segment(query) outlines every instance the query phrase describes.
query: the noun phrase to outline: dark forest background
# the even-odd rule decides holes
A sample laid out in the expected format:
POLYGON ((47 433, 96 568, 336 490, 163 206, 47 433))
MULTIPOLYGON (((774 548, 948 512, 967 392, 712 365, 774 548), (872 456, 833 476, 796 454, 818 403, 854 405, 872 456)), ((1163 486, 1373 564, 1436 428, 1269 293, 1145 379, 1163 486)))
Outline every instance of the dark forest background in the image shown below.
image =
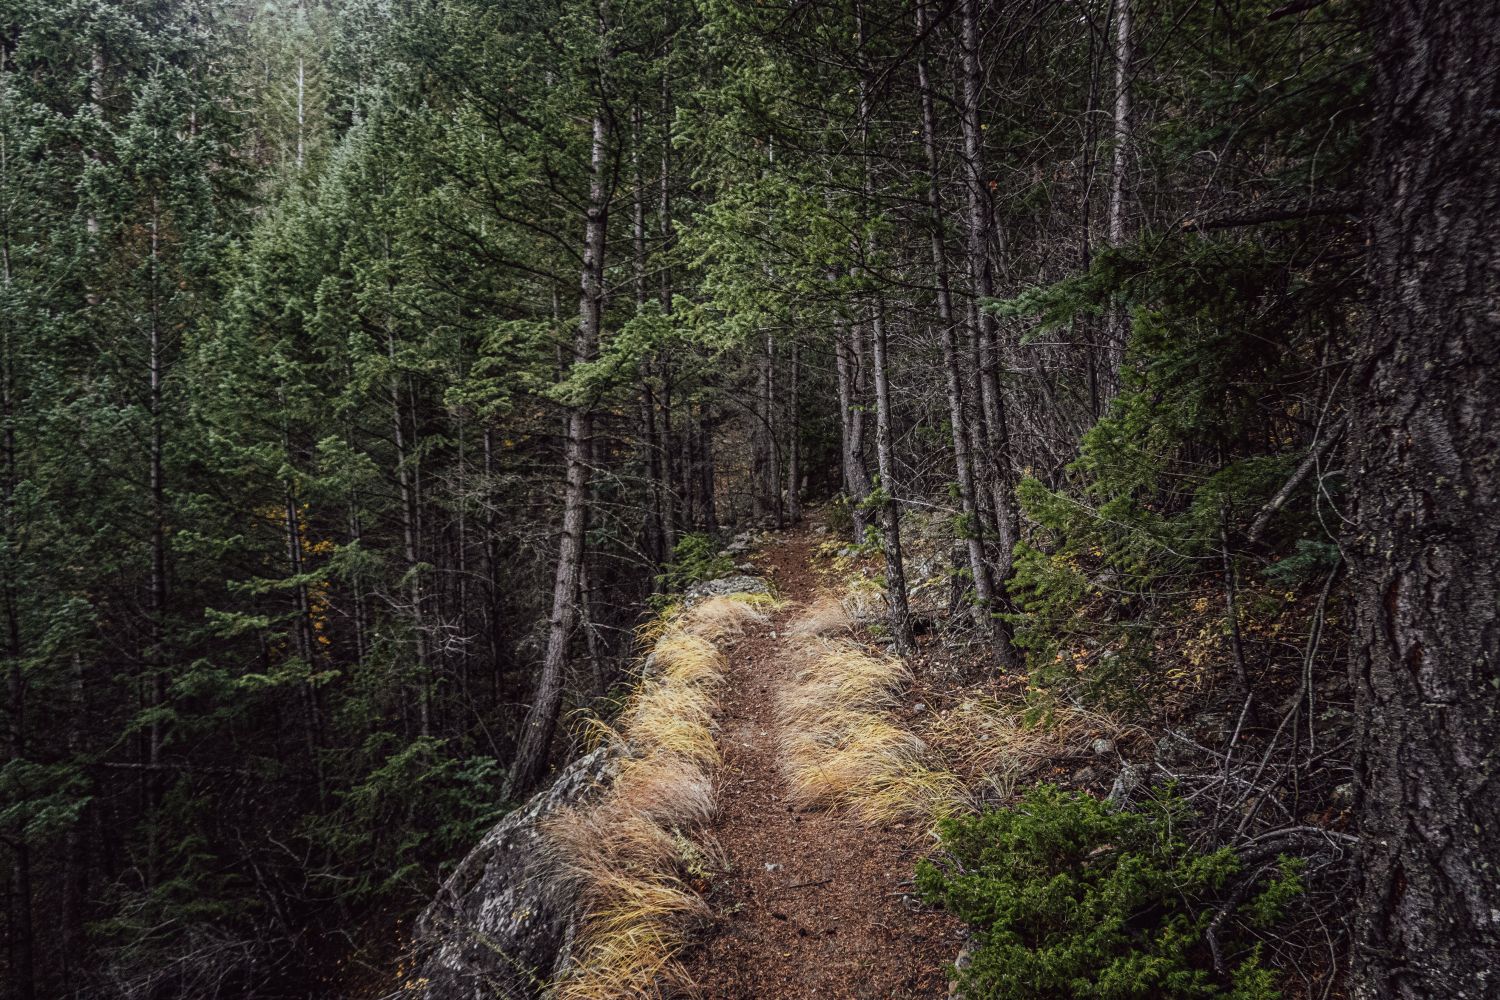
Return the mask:
MULTIPOLYGON (((1125 711, 1148 726, 1206 716, 1226 775, 1243 730, 1253 781, 1296 784, 1298 800, 1262 796, 1280 824, 1347 824, 1358 781, 1356 691, 1349 686, 1354 593, 1339 542, 1353 519, 1346 444, 1368 315, 1366 170, 1378 153, 1372 39, 1396 29, 1354 0, 871 0, 778 4, 744 0, 344 0, 0 0, 0 659, 6 679, 0 803, 7 997, 352 996, 380 981, 441 872, 576 746, 575 709, 608 710, 662 577, 738 530, 795 523, 812 506, 884 567, 894 644, 905 647, 914 618, 1017 682, 1026 699, 1125 711), (942 535, 939 569, 908 572, 902 531, 942 535), (944 614, 907 610, 917 587, 941 588, 944 614)), ((1458 11, 1431 14, 1461 41, 1483 17, 1458 11)), ((1325 895, 1347 891, 1347 867, 1331 866, 1325 895)), ((1339 921, 1321 931, 1339 955, 1349 936, 1339 921)))

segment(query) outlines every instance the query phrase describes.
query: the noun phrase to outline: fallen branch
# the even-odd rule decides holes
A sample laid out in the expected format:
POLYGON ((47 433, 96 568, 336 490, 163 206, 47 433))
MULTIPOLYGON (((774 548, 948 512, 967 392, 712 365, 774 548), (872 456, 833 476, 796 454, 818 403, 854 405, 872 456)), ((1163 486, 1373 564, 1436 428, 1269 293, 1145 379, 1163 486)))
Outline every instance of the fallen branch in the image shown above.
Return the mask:
POLYGON ((1357 215, 1360 211, 1360 202, 1354 199, 1323 202, 1316 202, 1299 205, 1276 205, 1236 214, 1224 215, 1201 220, 1189 218, 1182 221, 1179 229, 1183 232, 1200 232, 1336 215, 1357 215))
POLYGON ((1345 417, 1340 417, 1327 429, 1327 433, 1317 440, 1286 482, 1272 497, 1253 520, 1247 534, 1247 541, 1252 547, 1258 543, 1273 516, 1284 506, 1331 446, 1342 437, 1347 422, 1345 417))

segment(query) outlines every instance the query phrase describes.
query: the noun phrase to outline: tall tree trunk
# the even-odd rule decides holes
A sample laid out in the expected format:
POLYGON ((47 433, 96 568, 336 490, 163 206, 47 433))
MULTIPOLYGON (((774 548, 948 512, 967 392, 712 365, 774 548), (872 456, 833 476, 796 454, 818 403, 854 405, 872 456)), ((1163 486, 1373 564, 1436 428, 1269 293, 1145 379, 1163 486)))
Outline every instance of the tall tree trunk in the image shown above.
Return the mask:
MULTIPOLYGON (((64 866, 61 908, 62 935, 61 946, 65 986, 72 988, 78 985, 81 974, 85 971, 86 927, 89 892, 89 840, 86 829, 87 819, 96 806, 89 802, 70 826, 64 838, 64 866)), ((88 725, 88 709, 82 656, 75 652, 71 657, 69 707, 71 716, 67 739, 69 755, 75 760, 81 760, 85 750, 84 734, 88 725)))
MULTIPOLYGON (((886 592, 890 615, 890 624, 896 652, 904 656, 912 651, 912 632, 900 534, 900 509, 897 500, 888 359, 888 347, 883 299, 877 292, 872 298, 870 315, 872 370, 876 401, 876 450, 880 495, 879 506, 885 567, 886 592)), ((870 162, 870 90, 868 73, 862 70, 859 85, 859 107, 863 177, 863 207, 866 217, 874 216, 873 177, 870 162)), ((876 256, 877 248, 872 234, 861 247, 862 272, 867 276, 869 259, 876 256)), ((859 48, 863 53, 866 39, 866 26, 862 2, 855 5, 859 48)))
POLYGON ((897 654, 906 655, 912 651, 912 631, 900 534, 900 512, 896 496, 890 390, 888 381, 887 344, 882 302, 877 298, 873 308, 872 327, 873 378, 875 385, 877 409, 876 427, 877 431, 876 450, 882 498, 880 504, 887 599, 889 603, 891 629, 897 654))
MULTIPOLYGON (((663 499, 664 545, 669 556, 675 549, 679 502, 687 494, 675 442, 673 424, 673 360, 667 352, 662 352, 658 360, 661 383, 661 416, 657 449, 661 458, 665 488, 663 499)), ((659 282, 658 293, 661 309, 664 315, 671 315, 673 308, 670 256, 674 236, 671 209, 671 130, 665 124, 671 120, 671 91, 669 74, 663 73, 660 112, 662 125, 661 130, 658 209, 659 262, 658 267, 659 282)))
MULTIPOLYGON (((962 0, 961 44, 963 61, 961 115, 967 173, 968 206, 967 233, 971 296, 968 314, 979 354, 978 380, 985 445, 983 456, 975 455, 976 463, 986 459, 986 477, 992 499, 998 548, 994 582, 997 610, 1003 613, 1012 610, 1005 588, 1012 574, 1012 550, 1019 537, 1019 517, 1014 490, 1014 474, 1005 406, 999 382, 1000 348, 993 318, 982 307, 983 301, 994 296, 994 278, 989 252, 990 199, 985 167, 980 107, 982 92, 982 68, 980 58, 979 0, 962 0)), ((997 636, 996 657, 1001 666, 1008 669, 1019 665, 1019 658, 1003 627, 997 636)))
POLYGON ((685 406, 686 425, 681 436, 681 451, 680 462, 683 478, 683 516, 685 528, 690 531, 696 531, 701 525, 701 504, 699 500, 699 488, 700 474, 696 438, 700 420, 695 418, 695 405, 690 399, 685 406))
MULTIPOLYGON (((576 619, 576 600, 583 557, 587 514, 589 440, 592 434, 592 414, 587 405, 574 405, 569 409, 565 447, 566 475, 563 514, 547 643, 542 670, 507 785, 506 796, 511 799, 535 786, 546 771, 562 699, 570 639, 576 619)), ((608 119, 602 107, 593 119, 590 188, 585 229, 578 325, 573 348, 574 362, 589 362, 597 356, 601 327, 605 241, 608 202, 606 153, 608 140, 608 119)))
POLYGON ((1356 998, 1493 998, 1500 990, 1500 786, 1495 772, 1500 733, 1500 521, 1500 312, 1500 113, 1500 4, 1467 0, 1394 0, 1377 8, 1375 118, 1380 123, 1368 196, 1369 287, 1375 296, 1354 371, 1349 463, 1356 499, 1352 532, 1345 543, 1358 596, 1352 669, 1359 739, 1357 770, 1363 882, 1354 927, 1353 994, 1356 998))
POLYGON ((700 494, 700 514, 704 530, 712 534, 720 530, 716 501, 716 474, 713 438, 716 423, 710 403, 702 403, 699 408, 699 418, 696 436, 697 451, 695 460, 698 471, 698 479, 700 494))
MULTIPOLYGON (((645 469, 646 487, 645 547, 648 558, 655 566, 665 563, 671 556, 666 497, 670 487, 664 483, 664 454, 660 449, 661 440, 657 425, 657 404, 653 384, 653 367, 650 357, 642 360, 639 390, 639 404, 642 426, 641 446, 645 469)), ((633 272, 636 310, 639 315, 644 310, 647 298, 646 193, 641 163, 642 129, 642 110, 637 106, 632 113, 632 168, 633 172, 632 223, 633 272)))
POLYGON ((507 652, 501 612, 502 568, 495 511, 496 505, 492 496, 494 489, 494 429, 486 425, 483 436, 484 504, 484 516, 483 520, 487 591, 486 599, 487 631, 490 648, 490 693, 492 706, 499 705, 502 693, 502 676, 507 652))
MULTIPOLYGON (((1120 247, 1126 238, 1126 180, 1131 146, 1131 68, 1133 60, 1133 42, 1131 16, 1131 0, 1114 0, 1114 67, 1113 156, 1111 168, 1108 219, 1110 247, 1120 247)), ((1112 308, 1109 320, 1106 358, 1102 374, 1106 397, 1117 393, 1129 334, 1129 317, 1122 304, 1116 303, 1112 308)))
POLYGON ((296 94, 296 112, 297 128, 295 162, 296 169, 300 173, 304 166, 305 130, 305 71, 304 58, 299 55, 297 63, 296 94))
MULTIPOLYGON (((295 105, 296 127, 295 167, 298 173, 302 172, 305 162, 305 125, 306 121, 305 106, 305 57, 299 50, 297 58, 295 90, 296 94, 295 105)), ((300 49, 307 37, 306 9, 304 3, 299 1, 296 14, 296 26, 294 31, 295 43, 300 49)))
POLYGON ((393 439, 396 451, 395 459, 400 506, 403 552, 407 567, 407 597, 410 607, 414 646, 418 669, 418 721, 419 735, 429 738, 432 734, 431 701, 432 673, 423 608, 424 595, 421 574, 416 570, 420 562, 417 489, 408 453, 406 432, 403 414, 394 330, 387 326, 387 349, 390 366, 389 388, 393 439))
MULTIPOLYGON (((318 693, 311 676, 316 672, 317 645, 314 632, 309 591, 303 579, 305 572, 301 521, 293 486, 288 482, 284 498, 287 550, 289 571, 296 583, 293 589, 295 611, 294 628, 298 651, 308 676, 299 687, 303 702, 304 743, 315 779, 320 803, 326 801, 326 786, 321 751, 321 725, 318 693)), ((284 445, 289 467, 292 460, 289 436, 284 445)))
MULTIPOLYGON (((1080 270, 1086 272, 1091 266, 1094 250, 1094 214, 1095 186, 1098 170, 1097 130, 1104 68, 1099 53, 1106 49, 1092 19, 1086 31, 1088 80, 1084 110, 1077 223, 1080 270)), ((1071 327, 1083 350, 1083 361, 1090 420, 1095 423, 1102 414, 1105 401, 1103 395, 1106 388, 1104 371, 1108 366, 1108 349, 1107 330, 1102 337, 1096 318, 1080 315, 1072 318, 1071 327)))
POLYGON ((457 493, 460 499, 457 506, 456 519, 454 594, 457 605, 456 612, 462 644, 457 652, 459 688, 466 706, 472 709, 474 702, 470 692, 474 648, 471 615, 471 579, 469 559, 469 511, 472 500, 468 464, 468 409, 460 405, 454 411, 456 447, 455 461, 457 493))
POLYGON ((771 391, 771 335, 767 332, 760 341, 760 349, 756 362, 756 382, 753 403, 750 409, 752 422, 751 433, 752 462, 750 496, 752 520, 756 528, 760 528, 772 507, 770 492, 771 415, 769 402, 771 391))
POLYGON ((764 446, 767 460, 762 488, 770 506, 770 511, 777 529, 783 528, 785 519, 784 508, 781 493, 781 469, 778 418, 776 368, 777 353, 774 335, 768 330, 764 338, 764 352, 762 358, 762 397, 764 446))
POLYGON ((841 459, 842 476, 851 514, 854 542, 863 542, 868 516, 864 506, 870 491, 870 482, 864 455, 864 415, 861 407, 859 385, 861 380, 856 346, 861 335, 858 325, 848 323, 840 317, 836 322, 835 344, 837 389, 839 402, 841 459))
MULTIPOLYGON (((352 610, 356 662, 364 662, 368 651, 368 623, 366 586, 363 574, 356 570, 351 572, 348 583, 352 610)), ((357 548, 363 546, 362 521, 359 513, 356 493, 351 486, 347 500, 347 519, 350 544, 357 548)))
MULTIPOLYGON (((937 297, 951 430, 962 519, 960 533, 966 549, 974 594, 973 612, 986 623, 1004 624, 993 614, 994 596, 989 564, 985 555, 983 523, 976 497, 976 489, 963 396, 963 369, 957 342, 957 321, 953 305, 949 270, 945 251, 935 108, 926 55, 926 45, 924 41, 916 59, 921 102, 922 132, 928 172, 928 195, 931 257, 937 285, 937 297)), ((916 7, 917 31, 919 38, 925 38, 928 30, 927 9, 922 1, 916 7)))
POLYGON ((787 519, 793 524, 801 523, 802 515, 800 491, 801 487, 801 452, 800 345, 793 339, 790 355, 789 415, 790 433, 786 502, 787 519))
POLYGON ((166 734, 163 712, 167 698, 165 619, 167 602, 166 515, 164 469, 164 425, 163 388, 165 349, 158 291, 160 239, 159 210, 154 196, 150 221, 148 364, 148 417, 150 422, 148 453, 148 499, 150 515, 149 648, 147 658, 149 701, 153 711, 148 738, 148 807, 150 811, 150 843, 148 853, 148 880, 153 886, 160 873, 160 807, 165 788, 161 766, 166 734))

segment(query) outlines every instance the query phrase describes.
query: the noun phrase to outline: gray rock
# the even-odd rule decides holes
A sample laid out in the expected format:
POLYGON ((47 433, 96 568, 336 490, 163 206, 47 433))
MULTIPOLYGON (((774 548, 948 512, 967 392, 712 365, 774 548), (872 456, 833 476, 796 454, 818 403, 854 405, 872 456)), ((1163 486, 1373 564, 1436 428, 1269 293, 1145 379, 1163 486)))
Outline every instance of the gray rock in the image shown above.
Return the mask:
POLYGON ((746 554, 755 546, 756 536, 753 532, 744 532, 734 536, 722 551, 722 554, 734 557, 746 554))
POLYGON ((602 747, 568 765, 550 786, 501 819, 463 860, 418 919, 413 938, 414 974, 407 987, 414 1000, 536 1000, 565 959, 576 917, 576 902, 565 882, 552 873, 542 851, 541 824, 561 809, 590 799, 614 775, 615 755, 609 747, 602 747))
POLYGON ((736 575, 693 584, 684 592, 684 597, 687 601, 692 602, 718 596, 724 596, 734 594, 769 594, 769 588, 765 580, 759 577, 744 575, 736 575))
MULTIPOLYGON (((967 937, 953 964, 956 971, 961 973, 971 965, 973 960, 974 944, 972 937, 967 937)), ((950 1000, 964 1000, 964 995, 961 991, 957 980, 950 981, 949 992, 950 1000)))
POLYGON ((1092 745, 1093 754, 1102 756, 1114 753, 1116 749, 1116 745, 1113 740, 1106 738, 1095 739, 1092 745))
POLYGON ((1139 768, 1134 764, 1126 764, 1116 778, 1108 795, 1108 800, 1113 803, 1120 803, 1126 800, 1130 794, 1140 787, 1144 782, 1144 776, 1139 768))

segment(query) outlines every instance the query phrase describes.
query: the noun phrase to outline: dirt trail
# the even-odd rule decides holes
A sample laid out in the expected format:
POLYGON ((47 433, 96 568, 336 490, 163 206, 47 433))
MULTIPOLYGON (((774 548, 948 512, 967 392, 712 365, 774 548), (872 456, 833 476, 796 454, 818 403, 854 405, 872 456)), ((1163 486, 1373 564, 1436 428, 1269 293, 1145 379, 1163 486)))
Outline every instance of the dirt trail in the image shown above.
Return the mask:
POLYGON ((786 535, 757 561, 790 604, 766 625, 755 627, 727 650, 731 667, 723 700, 720 815, 712 832, 728 855, 732 871, 716 880, 708 900, 724 917, 685 961, 705 1000, 907 1000, 947 997, 944 969, 960 948, 957 922, 917 905, 909 882, 919 841, 908 828, 873 830, 826 812, 796 812, 787 803, 776 756, 775 693, 792 679, 797 638, 781 637, 786 624, 813 595, 815 580, 809 562, 813 545, 810 534, 799 532, 786 535))

